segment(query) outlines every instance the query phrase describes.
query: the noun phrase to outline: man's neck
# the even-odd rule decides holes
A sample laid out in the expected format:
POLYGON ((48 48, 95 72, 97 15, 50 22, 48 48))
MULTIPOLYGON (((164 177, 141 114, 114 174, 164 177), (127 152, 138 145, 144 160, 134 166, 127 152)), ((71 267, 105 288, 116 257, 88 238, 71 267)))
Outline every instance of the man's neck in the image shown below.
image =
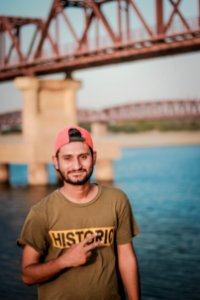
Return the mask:
POLYGON ((60 187, 60 192, 69 200, 72 202, 77 203, 86 203, 92 200, 97 195, 98 191, 98 186, 90 183, 90 182, 85 183, 87 184, 81 185, 73 185, 65 182, 63 187, 61 189, 60 187))

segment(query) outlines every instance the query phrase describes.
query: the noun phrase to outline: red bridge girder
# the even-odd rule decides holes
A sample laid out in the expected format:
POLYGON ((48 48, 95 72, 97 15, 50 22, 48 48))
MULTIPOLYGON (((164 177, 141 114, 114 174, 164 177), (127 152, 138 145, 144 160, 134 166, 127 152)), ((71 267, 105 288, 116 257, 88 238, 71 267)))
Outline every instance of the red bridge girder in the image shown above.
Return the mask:
POLYGON ((137 0, 54 0, 48 16, 47 20, 0 16, 0 81, 10 80, 18 76, 44 75, 53 73, 64 72, 69 75, 74 70, 128 61, 200 50, 200 0, 192 0, 196 3, 192 19, 186 18, 186 12, 182 10, 181 4, 185 2, 191 3, 191 0, 155 0, 154 10, 155 14, 154 26, 150 26, 137 0), (166 11, 166 3, 171 7, 171 11, 167 16, 166 11), (139 32, 134 23, 136 19, 140 25, 139 32), (27 27, 30 29, 30 25, 32 27, 28 35, 29 39, 27 39, 27 27), (22 39, 24 34, 26 38, 22 39))

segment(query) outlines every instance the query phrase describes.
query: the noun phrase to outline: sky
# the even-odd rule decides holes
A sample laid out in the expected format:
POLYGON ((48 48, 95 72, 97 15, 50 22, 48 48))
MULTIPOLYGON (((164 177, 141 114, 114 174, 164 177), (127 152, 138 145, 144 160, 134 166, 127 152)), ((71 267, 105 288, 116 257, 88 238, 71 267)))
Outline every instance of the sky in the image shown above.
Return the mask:
MULTIPOLYGON (((177 99, 200 99, 200 51, 193 53, 142 60, 131 62, 77 71, 73 72, 73 78, 82 82, 82 87, 77 93, 77 106, 80 108, 102 108, 114 105, 130 103, 131 102, 177 99)), ((9 15, 33 17, 38 17, 46 19, 53 0, 45 0, 41 1, 37 0, 0 0, 0 15, 9 15)), ((0 112, 13 111, 22 108, 22 93, 17 90, 13 82, 0 83, 0 112)), ((136 3, 141 5, 141 10, 144 14, 145 18, 150 22, 152 21, 154 12, 153 7, 154 0, 135 0, 136 3)), ((194 10, 197 0, 182 0, 182 10, 187 13, 188 18, 194 16, 194 10)), ((53 78, 63 78, 63 75, 54 75, 53 78)), ((166 11, 171 11, 171 6, 166 6, 166 11)), ((111 22, 116 19, 110 14, 111 22)), ((169 2, 165 0, 165 3, 169 2)))

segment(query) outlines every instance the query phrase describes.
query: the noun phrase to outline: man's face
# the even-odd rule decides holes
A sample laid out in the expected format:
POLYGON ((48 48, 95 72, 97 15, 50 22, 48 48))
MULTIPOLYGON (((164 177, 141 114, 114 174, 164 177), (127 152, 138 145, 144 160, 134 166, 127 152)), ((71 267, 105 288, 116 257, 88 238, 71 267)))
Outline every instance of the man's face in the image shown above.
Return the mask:
POLYGON ((96 154, 94 151, 93 158, 89 146, 81 142, 72 142, 61 147, 57 157, 53 157, 54 162, 56 169, 58 169, 61 176, 64 181, 73 185, 82 185, 87 182, 90 178, 93 172, 94 165, 96 160, 96 154))

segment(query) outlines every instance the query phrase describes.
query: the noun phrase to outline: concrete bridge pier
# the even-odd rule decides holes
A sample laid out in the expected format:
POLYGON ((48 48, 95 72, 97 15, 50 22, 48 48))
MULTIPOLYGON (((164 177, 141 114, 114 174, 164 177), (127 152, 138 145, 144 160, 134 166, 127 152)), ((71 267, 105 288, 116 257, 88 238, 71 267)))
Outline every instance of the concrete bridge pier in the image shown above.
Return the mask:
POLYGON ((0 163, 0 183, 5 183, 9 182, 9 164, 6 164, 0 163))
POLYGON ((97 122, 93 122, 91 125, 91 131, 94 136, 103 137, 105 137, 108 133, 107 126, 107 122, 101 121, 95 121, 97 122))
POLYGON ((28 183, 31 185, 47 185, 48 183, 48 171, 47 164, 43 163, 29 163, 28 166, 28 183))
POLYGON ((25 156, 27 156, 26 162, 28 163, 28 181, 30 185, 47 184, 48 182, 48 176, 47 163, 51 161, 51 157, 53 149, 53 142, 58 131, 66 126, 70 124, 77 124, 76 95, 76 91, 80 86, 80 82, 71 79, 57 80, 40 80, 35 77, 21 77, 14 80, 18 89, 22 91, 23 95, 22 129, 23 135, 23 141, 25 156))
POLYGON ((109 140, 108 132, 107 127, 107 123, 102 121, 98 121, 91 124, 91 132, 95 140, 95 144, 97 145, 97 161, 95 171, 96 180, 102 182, 113 182, 114 176, 114 170, 113 161, 114 159, 118 159, 120 155, 120 149, 119 145, 110 141, 109 140))
MULTIPOLYGON (((15 80, 15 85, 23 94, 22 129, 22 135, 17 137, 11 136, 3 138, 0 147, 0 182, 7 182, 9 175, 9 169, 7 164, 11 163, 28 164, 28 183, 31 185, 41 185, 48 184, 48 164, 51 163, 51 158, 53 151, 55 137, 58 131, 68 125, 77 124, 76 92, 80 86, 80 82, 71 79, 55 80, 41 80, 35 77, 20 77, 15 80)), ((94 139, 94 143, 98 154, 97 164, 95 169, 96 181, 113 181, 114 177, 113 164, 113 160, 120 158, 120 146, 110 138, 107 132, 107 127, 106 123, 100 122, 95 122, 92 126, 92 135, 94 139)))
POLYGON ((108 158, 106 159, 97 160, 96 166, 96 170, 95 175, 97 181, 104 182, 113 182, 114 176, 113 164, 113 160, 108 158))

